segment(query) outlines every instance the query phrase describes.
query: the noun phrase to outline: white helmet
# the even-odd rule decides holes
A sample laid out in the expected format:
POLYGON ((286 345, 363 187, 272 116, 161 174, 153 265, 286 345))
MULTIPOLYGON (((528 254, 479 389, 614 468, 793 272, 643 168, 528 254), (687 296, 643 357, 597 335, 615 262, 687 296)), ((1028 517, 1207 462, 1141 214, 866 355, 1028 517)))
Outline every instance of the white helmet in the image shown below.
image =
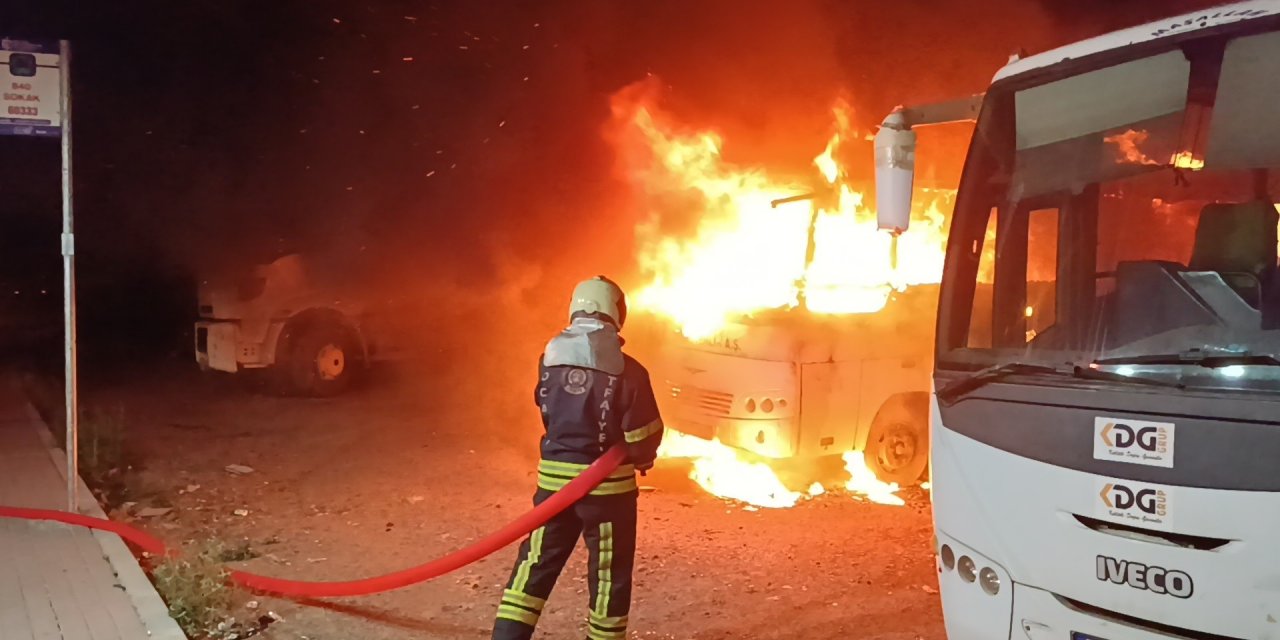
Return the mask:
POLYGON ((598 276, 580 283, 575 287, 572 297, 569 310, 570 321, 576 313, 598 313, 609 317, 620 330, 625 322, 627 312, 625 294, 618 285, 604 276, 598 276))

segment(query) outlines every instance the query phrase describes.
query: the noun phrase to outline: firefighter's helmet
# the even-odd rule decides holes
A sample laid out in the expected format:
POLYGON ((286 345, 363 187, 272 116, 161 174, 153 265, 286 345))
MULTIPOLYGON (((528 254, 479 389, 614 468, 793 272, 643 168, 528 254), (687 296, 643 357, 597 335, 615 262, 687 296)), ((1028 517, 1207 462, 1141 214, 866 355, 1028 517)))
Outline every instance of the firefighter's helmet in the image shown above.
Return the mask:
POLYGON ((569 310, 570 320, 575 314, 582 313, 592 314, 597 313, 609 317, 620 330, 625 322, 627 313, 625 294, 619 286, 605 276, 598 276, 580 283, 574 289, 569 310))

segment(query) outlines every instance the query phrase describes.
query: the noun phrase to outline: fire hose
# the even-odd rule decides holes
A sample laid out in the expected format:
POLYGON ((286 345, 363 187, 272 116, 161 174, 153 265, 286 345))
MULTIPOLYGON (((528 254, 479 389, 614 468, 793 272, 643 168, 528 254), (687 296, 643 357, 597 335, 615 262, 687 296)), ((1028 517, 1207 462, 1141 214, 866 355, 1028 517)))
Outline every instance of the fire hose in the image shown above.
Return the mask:
MULTIPOLYGON (((383 575, 349 581, 319 582, 280 579, 237 570, 229 572, 232 581, 252 591, 299 598, 343 597, 375 594, 398 589, 439 577, 483 558, 532 532, 588 494, 622 463, 626 456, 624 447, 620 444, 610 449, 577 477, 544 501, 503 527, 467 546, 429 562, 383 575)), ((165 544, 157 538, 141 530, 122 523, 63 511, 0 506, 0 517, 59 522, 114 533, 144 552, 161 557, 168 554, 165 544)))

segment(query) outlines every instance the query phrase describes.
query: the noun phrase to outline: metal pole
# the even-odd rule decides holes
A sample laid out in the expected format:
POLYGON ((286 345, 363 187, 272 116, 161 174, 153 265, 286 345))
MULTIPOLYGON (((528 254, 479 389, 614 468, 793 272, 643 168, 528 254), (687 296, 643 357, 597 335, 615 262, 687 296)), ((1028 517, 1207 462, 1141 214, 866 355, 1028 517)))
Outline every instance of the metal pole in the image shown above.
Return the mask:
POLYGON ((64 301, 66 424, 65 449, 68 511, 78 512, 78 415, 76 318, 72 178, 72 118, 70 68, 70 46, 67 40, 60 40, 59 66, 61 90, 60 95, 61 129, 63 229, 62 238, 62 249, 64 273, 64 301))

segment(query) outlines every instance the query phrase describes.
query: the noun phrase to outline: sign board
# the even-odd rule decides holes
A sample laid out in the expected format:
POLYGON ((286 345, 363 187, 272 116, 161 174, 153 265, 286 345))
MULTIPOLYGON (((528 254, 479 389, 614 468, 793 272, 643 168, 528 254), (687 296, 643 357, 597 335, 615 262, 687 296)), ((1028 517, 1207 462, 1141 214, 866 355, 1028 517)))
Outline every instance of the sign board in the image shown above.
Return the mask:
POLYGON ((61 79, 59 45, 57 41, 47 42, 0 38, 0 135, 15 135, 56 137, 61 135, 62 118, 60 108, 61 79))

